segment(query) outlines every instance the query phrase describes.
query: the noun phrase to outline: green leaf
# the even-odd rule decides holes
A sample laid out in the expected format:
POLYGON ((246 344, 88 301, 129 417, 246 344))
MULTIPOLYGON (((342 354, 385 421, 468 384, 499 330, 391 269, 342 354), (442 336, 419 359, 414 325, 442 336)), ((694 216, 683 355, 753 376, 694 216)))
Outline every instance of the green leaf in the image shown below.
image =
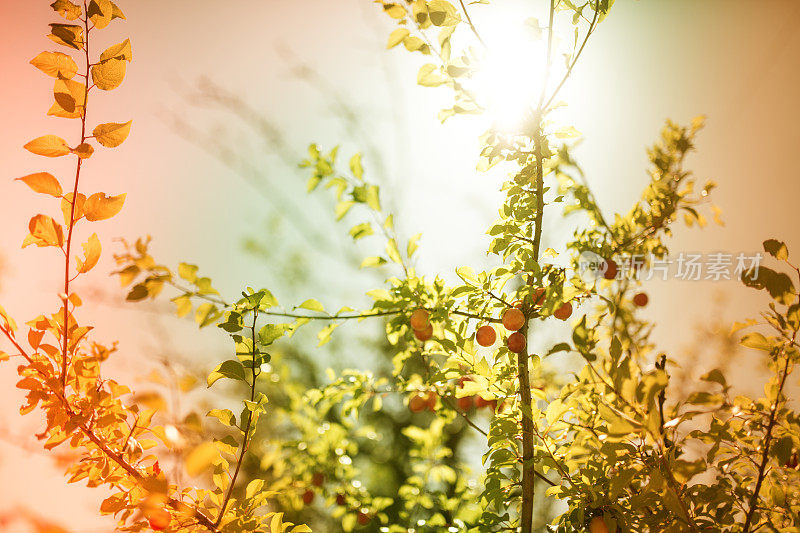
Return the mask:
POLYGON ((766 337, 760 333, 756 332, 752 332, 743 336, 740 342, 743 346, 763 351, 770 352, 772 348, 772 345, 766 337))
POLYGON ((359 181, 363 181, 363 173, 364 171, 361 160, 361 153, 356 153, 358 154, 353 155, 349 163, 350 169, 352 173, 359 181))
POLYGON ((350 236, 355 240, 359 240, 360 239, 374 234, 374 231, 370 223, 362 223, 352 227, 349 232, 350 236))
POLYGON ((285 335, 290 326, 287 324, 265 324, 259 331, 259 340, 262 345, 266 346, 270 345, 280 338, 285 335))
POLYGON ((381 206, 379 198, 379 187, 375 185, 370 185, 366 191, 366 202, 369 207, 375 211, 381 211, 381 206))
POLYGON ((360 268, 374 267, 378 267, 383 265, 387 263, 387 261, 385 258, 378 256, 374 256, 372 257, 368 257, 363 260, 360 266, 360 268))
POLYGON ((324 307, 318 300, 314 299, 309 299, 296 307, 322 313, 324 313, 324 307))
POLYGON ((333 332, 339 325, 338 323, 331 323, 323 328, 318 334, 318 341, 319 339, 318 347, 323 345, 327 343, 331 340, 331 336, 333 332))
POLYGON ((242 364, 237 360, 227 360, 217 366, 209 375, 207 379, 208 386, 210 387, 217 381, 222 378, 232 379, 237 381, 246 382, 245 370, 242 364))
POLYGON ((207 416, 213 417, 218 419, 221 423, 227 426, 231 427, 236 425, 235 416, 231 410, 225 409, 213 409, 207 413, 207 416))
POLYGON ((386 245, 386 249, 389 259, 398 264, 402 264, 402 261, 395 239, 389 239, 386 245))
POLYGON ((393 48, 404 41, 410 34, 409 30, 405 28, 396 28, 390 35, 387 44, 387 49, 393 48))

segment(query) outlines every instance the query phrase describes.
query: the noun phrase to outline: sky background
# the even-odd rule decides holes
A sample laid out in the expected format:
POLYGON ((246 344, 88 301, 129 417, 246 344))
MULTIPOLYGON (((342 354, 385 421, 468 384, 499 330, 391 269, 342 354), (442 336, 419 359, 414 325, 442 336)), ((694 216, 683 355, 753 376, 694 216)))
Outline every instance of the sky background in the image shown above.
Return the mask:
MULTIPOLYGON (((98 302, 80 316, 98 325, 99 339, 121 339, 122 351, 113 369, 132 383, 164 334, 199 366, 210 366, 224 340, 214 332, 194 333, 192 326, 162 319, 157 307, 124 308, 117 283, 103 275, 113 269, 111 238, 154 235, 153 254, 168 266, 183 260, 199 264, 225 294, 236 294, 246 284, 271 287, 278 296, 318 296, 330 308, 367 304, 362 294, 376 280, 352 272, 348 242, 335 236, 349 227, 332 228, 328 202, 304 198, 304 174, 293 167, 311 141, 328 148, 341 143, 344 157, 363 148, 369 177, 380 183, 403 236, 424 232, 418 263, 419 272, 451 278, 457 265, 487 265, 485 228, 496 218, 503 172, 476 173, 478 136, 487 125, 479 119, 461 116, 440 125, 435 113, 448 104, 448 91, 415 86, 420 58, 384 46, 392 25, 369 0, 249 1, 231 3, 145 0, 119 3, 129 19, 102 32, 97 51, 130 36, 134 57, 122 88, 93 97, 89 123, 134 120, 131 137, 117 150, 98 150, 87 164, 81 190, 129 194, 121 215, 95 227, 104 243, 104 256, 90 281, 78 282, 77 290, 98 302), (283 134, 278 149, 239 119, 208 104, 196 91, 204 77, 235 95, 283 134), (315 270, 313 285, 291 288, 263 259, 244 252, 242 242, 249 235, 266 244, 270 260, 279 261, 298 245, 309 249, 305 267, 315 270), (318 240, 307 242, 291 225, 274 223, 280 212, 318 232, 318 240), (230 147, 249 170, 235 172, 217 157, 218 146, 230 147), (296 75, 299 63, 316 73, 310 82, 296 75), (342 107, 359 112, 354 124, 342 120, 342 107), (247 172, 263 185, 253 188, 247 172)), ((725 225, 688 230, 679 225, 671 244, 672 252, 757 252, 766 237, 785 239, 791 254, 800 244, 795 207, 800 191, 795 169, 800 139, 797 88, 800 81, 800 2, 772 0, 618 0, 609 18, 598 28, 565 92, 572 123, 586 138, 575 152, 605 212, 626 211, 648 181, 645 148, 656 139, 666 117, 685 124, 698 113, 709 117, 688 165, 702 181, 713 178, 719 185, 712 198, 722 209, 725 225)), ((57 49, 45 36, 54 17, 46 1, 27 1, 5 6, 6 23, 0 42, 0 64, 3 73, 0 142, 0 302, 21 322, 56 302, 59 281, 52 250, 20 249, 30 215, 56 208, 12 179, 41 170, 65 176, 71 163, 41 159, 21 149, 29 139, 51 132, 74 140, 76 123, 44 116, 51 100, 51 81, 27 63, 40 51, 57 49)), ((42 511, 97 531, 111 529, 95 513, 101 495, 81 487, 64 486, 59 468, 44 454, 25 450, 39 444, 14 437, 39 431, 36 413, 20 421, 13 364, 0 366, 1 424, 17 443, 0 443, 0 480, 0 513, 47 504, 42 511)), ((691 341, 697 324, 755 316, 764 298, 734 282, 709 283, 672 281, 647 284, 652 303, 646 311, 658 324, 654 337, 661 348, 677 354, 691 341)), ((471 10, 475 24, 490 33, 538 12, 521 10, 522 2, 499 1, 508 18, 487 20, 480 5, 471 10)), ((372 255, 375 243, 366 241, 356 249, 356 255, 372 255)))

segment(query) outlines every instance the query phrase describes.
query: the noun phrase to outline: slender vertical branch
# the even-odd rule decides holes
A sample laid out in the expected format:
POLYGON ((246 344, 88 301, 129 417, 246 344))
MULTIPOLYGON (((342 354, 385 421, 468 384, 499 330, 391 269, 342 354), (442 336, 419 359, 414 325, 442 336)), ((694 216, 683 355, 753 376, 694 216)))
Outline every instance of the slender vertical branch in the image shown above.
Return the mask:
MULTIPOLYGON (((68 351, 69 345, 69 324, 70 268, 70 260, 72 237, 73 233, 76 202, 82 165, 82 158, 78 156, 75 177, 70 205, 70 215, 66 242, 64 276, 63 305, 63 324, 61 386, 63 392, 66 388, 69 357, 68 351)), ((84 0, 83 20, 84 32, 83 44, 86 68, 84 79, 84 99, 81 111, 81 139, 79 144, 83 144, 86 139, 86 112, 90 88, 89 84, 91 63, 89 57, 89 37, 90 29, 88 25, 88 7, 86 1, 84 0)))
MULTIPOLYGON (((250 434, 254 416, 252 410, 248 409, 247 421, 243 432, 244 436, 236 466, 225 497, 221 506, 220 511, 215 524, 218 527, 223 518, 234 488, 236 480, 242 466, 244 457, 248 449, 250 434)), ((250 328, 251 332, 252 347, 251 356, 252 354, 251 376, 252 380, 250 390, 250 402, 255 402, 256 382, 258 374, 256 370, 257 355, 258 355, 256 339, 256 327, 258 315, 258 309, 253 309, 253 322, 250 328)))
POLYGON ((751 528, 751 524, 755 511, 758 507, 759 494, 766 474, 770 448, 773 435, 772 433, 777 421, 777 412, 781 403, 782 392, 789 372, 790 356, 784 352, 786 358, 783 368, 780 374, 780 378, 775 400, 772 405, 763 441, 763 448, 755 487, 749 501, 748 509, 742 533, 749 533, 751 528))

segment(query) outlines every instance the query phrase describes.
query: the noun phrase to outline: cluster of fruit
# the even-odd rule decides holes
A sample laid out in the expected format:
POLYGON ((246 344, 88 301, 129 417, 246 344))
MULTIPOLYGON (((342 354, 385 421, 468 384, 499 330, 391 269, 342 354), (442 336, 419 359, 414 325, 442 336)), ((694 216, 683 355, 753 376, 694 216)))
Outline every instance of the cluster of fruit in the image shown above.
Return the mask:
MULTIPOLYGON (((314 502, 316 495, 315 488, 318 489, 322 487, 325 481, 325 475, 320 472, 315 472, 312 477, 311 484, 313 486, 306 489, 302 496, 302 500, 305 505, 309 506, 314 502)), ((367 525, 371 520, 370 513, 360 508, 357 511, 356 520, 359 525, 367 525)), ((345 494, 340 492, 341 493, 337 493, 335 501, 338 506, 342 507, 347 506, 347 499, 345 494)))

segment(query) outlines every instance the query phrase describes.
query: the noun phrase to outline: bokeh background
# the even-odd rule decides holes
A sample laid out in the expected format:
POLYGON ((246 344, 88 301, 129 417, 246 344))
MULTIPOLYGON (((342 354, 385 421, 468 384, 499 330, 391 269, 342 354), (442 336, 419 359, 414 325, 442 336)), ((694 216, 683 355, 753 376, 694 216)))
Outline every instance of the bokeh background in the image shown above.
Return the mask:
MULTIPOLYGON (((102 274, 114 270, 112 238, 153 235, 152 253, 164 264, 197 263, 223 293, 235 295, 246 285, 268 287, 287 303, 317 297, 330 308, 365 305, 363 292, 381 279, 354 269, 363 255, 372 255, 378 242, 349 243, 344 226, 335 227, 325 195, 305 198, 305 175, 295 167, 311 141, 349 153, 363 150, 369 177, 382 185, 384 202, 394 211, 401 235, 425 232, 417 263, 420 273, 452 277, 456 265, 487 265, 485 228, 496 217, 503 172, 476 173, 477 136, 487 127, 483 119, 455 118, 441 125, 435 114, 448 103, 448 91, 415 86, 419 58, 384 48, 392 24, 368 0, 239 1, 234 3, 141 0, 120 3, 129 20, 104 32, 99 49, 131 36, 135 56, 121 89, 94 97, 89 122, 135 120, 130 138, 118 150, 98 150, 87 166, 81 189, 128 194, 122 215, 96 228, 105 245, 101 268, 76 288, 91 303, 80 315, 97 325, 97 338, 121 341, 110 371, 135 387, 157 358, 172 357, 198 369, 210 369, 225 346, 225 337, 167 316, 166 305, 127 306, 117 281, 102 274)), ((576 153, 605 212, 626 211, 648 181, 645 148, 655 140, 666 117, 684 123, 700 113, 709 117, 689 166, 698 176, 718 182, 713 201, 722 208, 724 226, 676 230, 672 252, 757 252, 768 236, 786 240, 791 254, 800 244, 796 210, 800 187, 795 164, 800 140, 797 88, 800 81, 800 3, 795 0, 618 0, 609 18, 597 29, 565 93, 571 122, 586 137, 576 153)), ((52 250, 19 249, 30 215, 56 209, 13 179, 42 169, 68 176, 67 163, 40 159, 22 149, 24 142, 48 132, 75 139, 74 122, 44 116, 51 99, 51 82, 27 62, 40 51, 56 49, 45 36, 54 17, 47 1, 4 2, 5 25, 0 40, 2 79, 0 157, 0 303, 20 320, 35 316, 43 306, 56 306, 59 281, 52 250)), ((42 451, 32 435, 39 430, 36 414, 21 419, 13 363, 0 366, 0 516, 35 514, 55 519, 75 531, 110 531, 114 521, 96 516, 101 493, 63 483, 63 467, 42 451)), ((679 360, 704 333, 756 314, 764 298, 734 282, 671 281, 647 283, 658 346, 679 360)), ((364 326, 364 332, 352 327, 322 355, 338 368, 357 364, 366 348, 347 349, 346 339, 375 336, 380 327, 364 326)), ((479 5, 471 12, 476 24, 511 24, 538 13, 534 2, 495 1, 506 17, 486 21, 479 5)), ((745 378, 759 367, 754 356, 734 360, 741 389, 758 394, 758 381, 745 378)), ((28 531, 22 522, 5 522, 2 531, 28 531)))

